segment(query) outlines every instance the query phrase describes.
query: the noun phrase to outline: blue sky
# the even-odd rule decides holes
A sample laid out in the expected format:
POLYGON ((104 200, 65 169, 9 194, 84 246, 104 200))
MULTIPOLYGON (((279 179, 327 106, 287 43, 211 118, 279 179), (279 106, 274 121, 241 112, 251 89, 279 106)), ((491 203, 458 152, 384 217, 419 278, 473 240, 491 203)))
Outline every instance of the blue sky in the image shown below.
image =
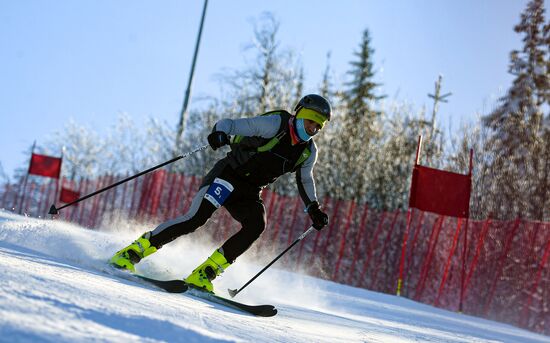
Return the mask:
MULTIPOLYGON (((71 119, 101 131, 114 124, 119 112, 127 112, 139 122, 150 116, 177 124, 187 82, 203 1, 85 0, 78 1, 0 0, 0 161, 5 173, 12 176, 14 168, 25 166, 28 158, 24 153, 36 139, 38 146, 71 119)), ((432 104, 426 93, 432 93, 438 74, 444 75, 443 92, 453 92, 449 102, 440 107, 438 120, 447 126, 451 117, 453 127, 476 120, 476 113, 490 111, 498 96, 510 86, 512 78, 508 73, 509 51, 521 48, 521 37, 512 30, 528 0, 456 0, 337 1, 289 0, 268 1, 238 0, 232 1, 210 0, 193 84, 191 106, 200 106, 193 98, 219 94, 220 87, 216 75, 229 68, 242 68, 246 62, 244 49, 253 36, 253 21, 265 11, 272 12, 281 23, 279 38, 282 46, 297 50, 303 62, 306 75, 306 92, 316 92, 326 65, 326 53, 331 52, 331 66, 336 85, 342 82, 365 28, 371 32, 377 81, 383 84, 382 92, 390 97, 413 103, 418 108, 425 104, 430 111, 432 104)))

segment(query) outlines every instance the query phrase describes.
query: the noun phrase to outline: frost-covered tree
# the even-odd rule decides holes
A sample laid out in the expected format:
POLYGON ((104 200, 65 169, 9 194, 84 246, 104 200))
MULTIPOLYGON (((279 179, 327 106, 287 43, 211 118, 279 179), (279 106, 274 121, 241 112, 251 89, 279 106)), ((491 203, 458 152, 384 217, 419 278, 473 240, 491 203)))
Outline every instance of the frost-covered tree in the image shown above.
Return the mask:
POLYGON ((276 54, 279 44, 277 38, 277 34, 279 29, 280 23, 274 18, 272 14, 266 13, 263 15, 261 27, 256 26, 254 31, 255 37, 254 45, 258 52, 258 61, 259 68, 254 71, 253 75, 259 82, 260 86, 257 98, 260 112, 265 112, 270 104, 269 94, 274 83, 276 64, 276 54))
MULTIPOLYGON (((207 144, 207 136, 211 131, 214 124, 225 116, 224 110, 220 108, 217 101, 212 101, 207 109, 191 112, 189 120, 189 130, 184 143, 183 152, 192 150, 204 144, 207 144)), ((176 170, 187 175, 196 175, 201 176, 206 174, 210 168, 212 168, 216 161, 223 157, 226 152, 222 148, 214 152, 209 148, 191 155, 184 160, 175 164, 176 170)))
POLYGON ((221 76, 225 88, 228 92, 225 107, 232 112, 225 113, 235 117, 250 116, 256 115, 272 109, 287 108, 296 102, 296 89, 303 87, 303 80, 301 63, 290 49, 281 49, 278 39, 278 32, 280 24, 273 14, 266 12, 261 15, 260 20, 254 24, 254 36, 251 44, 247 45, 246 50, 254 53, 254 58, 250 61, 246 60, 246 67, 239 70, 232 70, 221 76))
POLYGON ((500 217, 526 216, 541 220, 549 215, 550 201, 550 179, 548 175, 548 151, 550 147, 548 119, 550 106, 549 46, 550 46, 549 25, 544 19, 544 0, 532 0, 521 15, 521 22, 513 29, 523 36, 524 47, 520 50, 511 51, 509 72, 515 77, 512 85, 504 96, 499 99, 499 104, 492 113, 483 118, 484 125, 493 131, 487 142, 486 150, 492 153, 493 158, 490 162, 492 177, 488 178, 488 183, 485 187, 493 200, 491 212, 500 217))
POLYGON ((383 126, 375 142, 375 148, 372 152, 373 156, 368 167, 368 187, 366 191, 366 199, 373 208, 391 210, 407 207, 411 173, 413 167, 417 141, 420 133, 428 130, 423 121, 416 119, 412 106, 397 102, 393 102, 387 105, 387 109, 382 112, 384 116, 383 126))
MULTIPOLYGON (((302 95, 304 83, 304 72, 301 62, 289 48, 281 48, 278 38, 279 22, 270 12, 262 14, 259 21, 254 24, 254 35, 252 43, 247 46, 246 52, 252 52, 254 57, 252 61, 246 63, 244 68, 228 72, 221 76, 223 86, 227 93, 226 98, 215 111, 223 116, 235 118, 259 115, 268 111, 280 109, 291 110, 302 95)), ((273 185, 273 189, 285 194, 294 194, 296 188, 291 175, 283 177, 273 185)))
POLYGON ((8 176, 5 172, 1 162, 0 160, 0 183, 7 183, 9 181, 9 177, 8 176))
POLYGON ((119 174, 136 173, 148 167, 149 157, 148 145, 145 143, 145 139, 143 131, 148 129, 139 127, 128 113, 120 113, 116 119, 116 122, 110 127, 103 140, 106 144, 104 151, 105 155, 102 165, 103 173, 119 174))
POLYGON ((469 166, 470 149, 473 149, 473 159, 472 186, 470 200, 470 218, 481 220, 485 219, 491 216, 487 203, 490 199, 486 196, 484 187, 491 176, 488 166, 492 158, 491 151, 484 151, 489 134, 489 129, 481 124, 480 122, 465 125, 457 130, 454 135, 450 137, 450 150, 445 162, 445 166, 448 170, 460 173, 467 173, 469 166))
POLYGON ((106 161, 113 158, 112 152, 108 150, 109 146, 106 140, 100 139, 100 135, 94 130, 87 126, 76 123, 74 120, 70 120, 64 127, 62 131, 55 132, 46 144, 46 147, 53 151, 59 151, 61 147, 65 147, 63 158, 63 175, 72 180, 77 179, 95 177, 106 171, 105 165, 106 161))
POLYGON ((102 135, 86 125, 79 124, 72 120, 67 123, 63 129, 53 134, 48 140, 45 145, 49 151, 60 151, 61 147, 65 147, 63 159, 63 175, 70 179, 94 178, 105 174, 121 175, 130 173, 134 174, 173 157, 173 150, 171 142, 175 140, 175 131, 168 123, 150 119, 142 126, 138 126, 128 114, 122 113, 118 117, 115 123, 102 135))
POLYGON ((317 163, 315 169, 315 178, 319 194, 325 194, 330 196, 343 198, 342 190, 343 186, 341 183, 341 172, 337 166, 342 156, 341 152, 336 143, 339 139, 339 134, 342 129, 342 119, 345 112, 342 101, 342 97, 334 87, 332 80, 330 61, 331 52, 327 53, 327 62, 319 89, 319 94, 330 101, 332 108, 332 118, 315 140, 317 144, 319 153, 317 163))
POLYGON ((320 87, 320 95, 328 99, 331 99, 335 93, 333 89, 333 85, 331 75, 331 69, 330 64, 331 52, 329 51, 326 56, 327 62, 323 75, 320 87))
POLYGON ((351 76, 350 81, 345 84, 347 88, 343 93, 344 100, 346 107, 342 117, 342 130, 338 139, 335 143, 340 150, 339 166, 343 197, 350 199, 355 198, 360 199, 364 197, 368 183, 368 165, 372 160, 374 147, 372 143, 380 136, 381 123, 380 118, 381 113, 373 108, 376 102, 384 97, 376 94, 377 89, 380 85, 374 81, 373 55, 374 51, 371 47, 371 38, 367 28, 363 33, 358 52, 353 53, 356 59, 350 62, 351 67, 347 74, 351 76))
POLYGON ((304 95, 304 84, 305 78, 303 65, 301 65, 298 73, 297 78, 294 83, 295 83, 293 100, 293 103, 298 103, 298 102, 304 95))
MULTIPOLYGON (((347 89, 344 93, 349 106, 348 117, 356 120, 365 117, 371 120, 366 123, 373 123, 380 114, 373 109, 373 104, 378 100, 384 98, 384 96, 376 95, 377 88, 382 85, 374 81, 375 72, 373 62, 374 49, 371 46, 371 37, 368 29, 364 29, 362 39, 359 45, 359 50, 354 53, 356 60, 350 62, 351 68, 348 73, 351 77, 350 81, 346 83, 347 89)), ((371 129, 368 126, 364 129, 371 129)))

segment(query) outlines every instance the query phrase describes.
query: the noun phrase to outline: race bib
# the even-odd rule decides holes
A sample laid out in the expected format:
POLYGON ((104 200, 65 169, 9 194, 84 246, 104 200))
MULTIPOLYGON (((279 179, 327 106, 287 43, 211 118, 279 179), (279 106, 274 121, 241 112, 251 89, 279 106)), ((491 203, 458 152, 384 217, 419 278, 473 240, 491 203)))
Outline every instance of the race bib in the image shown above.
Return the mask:
POLYGON ((224 180, 219 178, 215 178, 213 182, 208 189, 204 197, 207 200, 213 204, 217 208, 223 205, 226 200, 234 189, 234 187, 228 182, 224 180))

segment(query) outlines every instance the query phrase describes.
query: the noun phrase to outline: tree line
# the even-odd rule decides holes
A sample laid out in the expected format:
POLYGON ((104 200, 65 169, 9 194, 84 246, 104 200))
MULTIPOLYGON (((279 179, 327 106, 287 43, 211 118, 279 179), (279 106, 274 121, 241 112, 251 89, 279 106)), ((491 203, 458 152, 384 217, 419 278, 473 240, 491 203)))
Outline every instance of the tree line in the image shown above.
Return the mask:
MULTIPOLYGON (((341 87, 335 87, 329 52, 317 93, 329 98, 333 106, 333 118, 317 139, 320 152, 315 171, 318 193, 341 199, 352 199, 376 209, 394 210, 407 208, 410 182, 418 135, 423 135, 425 139, 423 164, 456 172, 467 173, 470 147, 475 151, 470 217, 478 219, 490 217, 501 219, 522 218, 544 221, 550 221, 550 24, 545 20, 544 0, 532 0, 527 5, 514 29, 523 38, 523 47, 510 53, 509 73, 514 77, 513 83, 491 111, 483 116, 479 122, 464 126, 457 132, 446 135, 435 121, 439 97, 435 95, 431 120, 427 119, 425 111, 398 100, 388 100, 380 91, 381 84, 375 81, 374 50, 371 43, 371 33, 367 28, 363 31, 346 74, 347 81, 341 87)), ((176 124, 151 119, 144 127, 137 127, 128 114, 122 114, 106 135, 100 136, 91 129, 72 121, 52 137, 45 150, 58 151, 60 144, 66 146, 64 157, 64 174, 71 179, 92 178, 105 173, 133 173, 174 157, 174 151, 185 152, 203 144, 214 123, 221 118, 251 117, 273 109, 291 109, 304 93, 304 67, 295 52, 282 46, 278 38, 279 22, 271 13, 264 13, 254 26, 252 43, 246 49, 252 60, 244 68, 220 72, 219 78, 224 90, 222 95, 206 99, 206 106, 190 111, 184 136, 176 148, 176 124)), ((224 152, 208 150, 172 165, 172 171, 203 176, 224 152)), ((286 175, 271 186, 275 191, 288 195, 296 194, 294 175, 286 175)), ((440 76, 436 83, 436 92, 441 88, 442 80, 440 76)))

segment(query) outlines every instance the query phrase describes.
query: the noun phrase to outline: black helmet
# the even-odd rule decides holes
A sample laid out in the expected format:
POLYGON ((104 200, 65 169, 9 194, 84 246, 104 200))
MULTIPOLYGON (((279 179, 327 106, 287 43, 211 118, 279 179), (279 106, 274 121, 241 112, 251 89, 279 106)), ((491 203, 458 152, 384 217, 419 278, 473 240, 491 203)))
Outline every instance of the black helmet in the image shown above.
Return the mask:
POLYGON ((330 121, 331 115, 331 106, 327 99, 319 95, 315 94, 309 94, 300 99, 294 110, 296 113, 300 108, 305 108, 313 110, 319 113, 324 116, 330 121))

